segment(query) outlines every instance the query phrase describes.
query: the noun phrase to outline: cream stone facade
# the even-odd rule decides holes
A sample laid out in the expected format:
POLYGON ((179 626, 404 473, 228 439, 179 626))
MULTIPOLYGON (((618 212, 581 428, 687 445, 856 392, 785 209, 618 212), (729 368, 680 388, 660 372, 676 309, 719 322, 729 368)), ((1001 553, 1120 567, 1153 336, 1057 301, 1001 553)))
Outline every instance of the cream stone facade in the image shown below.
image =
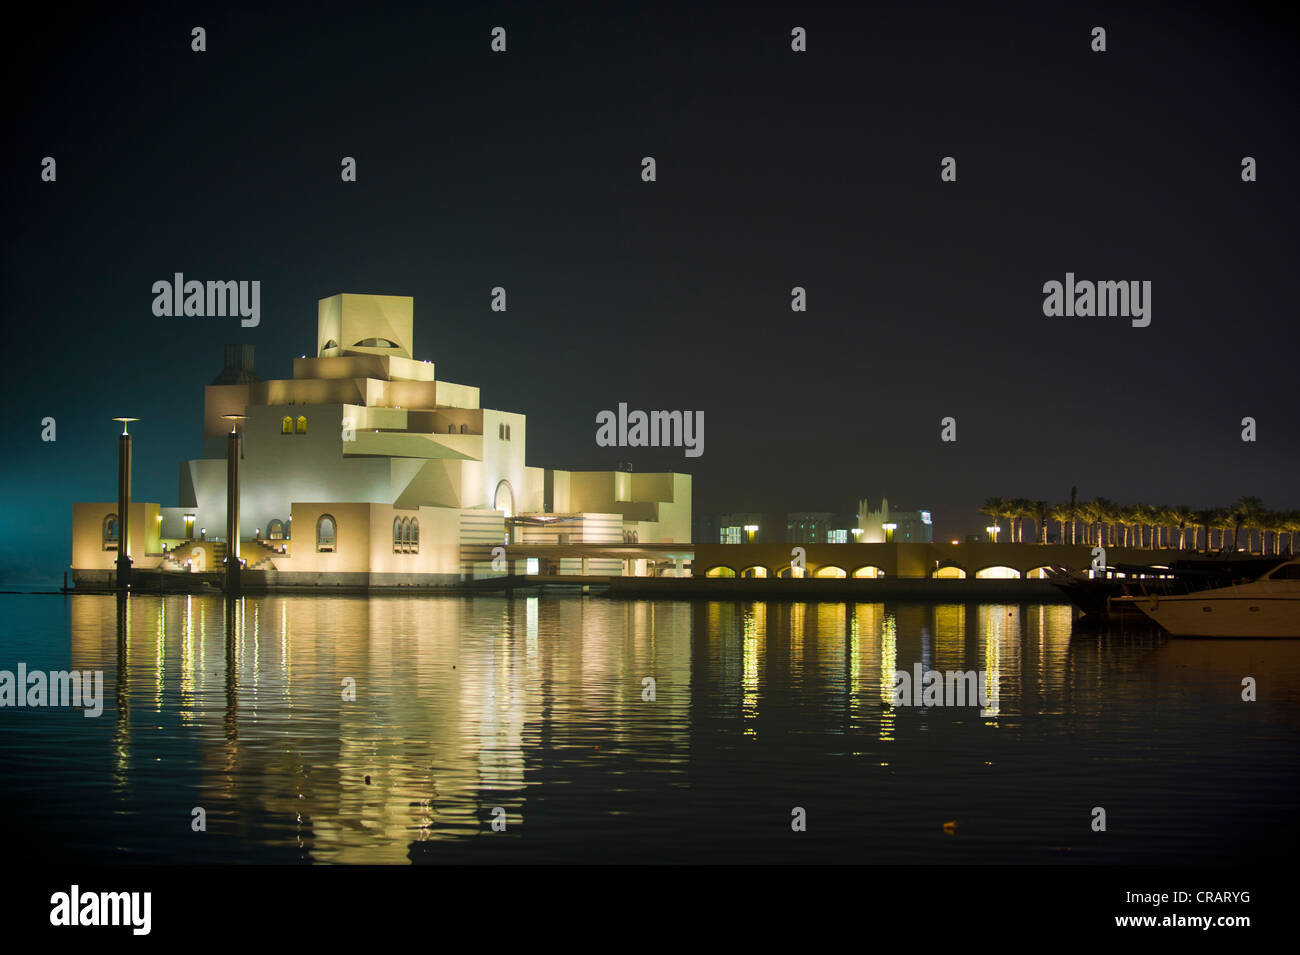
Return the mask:
MULTIPOLYGON (((521 413, 482 407, 478 387, 438 380, 433 362, 415 359, 413 300, 404 296, 339 294, 318 302, 315 354, 293 360, 293 379, 262 381, 253 373, 250 346, 227 346, 226 368, 204 392, 204 457, 180 464, 178 506, 132 503, 128 548, 134 568, 194 573, 224 559, 227 489, 226 443, 236 414, 242 445, 240 468, 240 556, 246 569, 264 571, 270 584, 436 585, 528 571, 539 562, 509 556, 510 543, 687 543, 691 535, 691 480, 689 474, 552 471, 526 464, 527 418, 521 413)), ((73 572, 111 570, 118 553, 105 545, 105 524, 116 503, 74 505, 73 572)), ((645 562, 611 560, 587 568, 590 573, 636 572, 645 562)))

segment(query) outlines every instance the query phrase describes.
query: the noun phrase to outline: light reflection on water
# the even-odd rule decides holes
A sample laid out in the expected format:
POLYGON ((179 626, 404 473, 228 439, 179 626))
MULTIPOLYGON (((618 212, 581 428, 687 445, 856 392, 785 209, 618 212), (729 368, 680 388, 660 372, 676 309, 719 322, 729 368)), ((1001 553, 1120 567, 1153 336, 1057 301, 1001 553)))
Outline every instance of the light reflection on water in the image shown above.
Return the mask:
POLYGON ((1300 652, 1295 641, 1171 641, 1145 626, 1075 634, 1067 606, 618 601, 573 597, 245 598, 138 595, 119 613, 115 597, 3 597, 8 625, 0 643, 0 667, 103 669, 107 698, 101 719, 52 709, 0 710, 6 835, 43 852, 98 861, 294 861, 384 863, 419 861, 858 861, 863 862, 1256 861, 1292 853, 1300 652), (890 707, 894 671, 983 670, 989 708, 890 707), (1259 703, 1239 701, 1243 676, 1259 680, 1259 703), (1091 808, 1107 808, 1108 832, 1091 832, 1091 808), (807 809, 808 832, 789 831, 794 806, 807 809), (191 832, 192 808, 206 809, 207 832, 191 832), (506 832, 490 828, 496 806, 506 811, 506 832))

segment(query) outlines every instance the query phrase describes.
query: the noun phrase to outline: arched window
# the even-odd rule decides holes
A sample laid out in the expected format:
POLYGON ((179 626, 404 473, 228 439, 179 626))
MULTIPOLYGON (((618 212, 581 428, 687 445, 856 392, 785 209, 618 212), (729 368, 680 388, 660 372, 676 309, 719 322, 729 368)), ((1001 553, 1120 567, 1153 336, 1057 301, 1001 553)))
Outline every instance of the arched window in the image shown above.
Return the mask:
POLYGON ((504 440, 505 434, 505 427, 503 423, 499 423, 498 434, 499 440, 504 440))
POLYGON ((104 551, 117 551, 119 546, 119 526, 117 514, 109 514, 104 519, 102 526, 102 543, 104 551))
POLYGON ((281 423, 281 434, 291 434, 293 430, 293 420, 291 416, 283 416, 281 423))
POLYGON ((356 342, 353 347, 365 347, 400 348, 397 344, 390 340, 381 338, 369 338, 356 342))
POLYGON ((284 537, 284 524, 278 519, 273 519, 269 522, 267 531, 268 539, 275 540, 282 540, 284 537))
POLYGON ((287 541, 291 539, 291 518, 285 522, 284 527, 284 537, 287 541))
POLYGON ((460 428, 460 434, 464 434, 468 433, 467 425, 461 423, 460 428))
POLYGON ((408 532, 411 552, 418 553, 419 549, 419 529, 418 518, 411 518, 409 525, 408 532))
POLYGON ((337 529, 335 519, 330 514, 322 514, 318 520, 316 530, 317 552, 329 553, 335 551, 337 529))
POLYGON ((400 553, 402 549, 403 537, 403 520, 399 517, 395 517, 393 523, 393 553, 400 553))
POLYGON ((452 434, 456 433, 456 428, 454 424, 450 424, 449 427, 448 433, 452 433, 452 434))
POLYGON ((507 441, 511 440, 511 427, 508 423, 505 427, 505 437, 507 441))
POLYGON ((298 416, 296 423, 296 433, 301 434, 307 433, 307 418, 304 416, 298 416))

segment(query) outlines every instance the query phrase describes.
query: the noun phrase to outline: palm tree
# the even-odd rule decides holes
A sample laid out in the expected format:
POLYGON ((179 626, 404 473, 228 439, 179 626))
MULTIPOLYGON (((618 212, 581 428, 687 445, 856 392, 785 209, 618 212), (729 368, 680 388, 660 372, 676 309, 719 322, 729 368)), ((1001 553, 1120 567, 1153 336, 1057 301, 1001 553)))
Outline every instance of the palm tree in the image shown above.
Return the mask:
POLYGON ((1051 520, 1059 523, 1060 527, 1060 533, 1059 544, 1066 544, 1066 525, 1071 517, 1071 508, 1069 502, 1056 505, 1050 508, 1048 516, 1051 520))
POLYGON ((1152 540, 1152 549, 1162 549, 1167 546, 1167 526, 1169 522, 1169 510, 1167 505, 1151 505, 1150 513, 1152 540))
POLYGON ((1136 507, 1131 505, 1120 508, 1119 520, 1123 528, 1123 546, 1138 546, 1141 541, 1136 539, 1136 528, 1140 520, 1140 516, 1136 507), (1135 539, 1130 543, 1131 536, 1135 539))
POLYGON ((1165 519, 1165 506, 1156 504, 1149 507, 1148 518, 1150 522, 1151 532, 1151 549, 1158 549, 1162 546, 1161 533, 1165 519))
POLYGON ((1177 505, 1171 509, 1171 515, 1179 530, 1179 540, 1178 547, 1180 551, 1186 549, 1186 531, 1188 524, 1195 520, 1196 514, 1188 505, 1177 505))
POLYGON ((1023 542, 1023 520, 1032 519, 1035 515, 1034 502, 1026 498, 1014 498, 1011 504, 1017 524, 1016 536, 1017 542, 1023 542))
POLYGON ((1173 523, 1171 509, 1166 505, 1154 505, 1152 509, 1154 547, 1162 549, 1169 547, 1169 526, 1173 523))
POLYGON ((1098 545, 1105 546, 1107 542, 1105 533, 1110 516, 1110 510, 1114 507, 1113 503, 1103 497, 1097 497, 1092 500, 1095 541, 1098 545))
POLYGON ((1261 555, 1267 554, 1266 541, 1266 536, 1269 531, 1273 532, 1273 555, 1280 555, 1280 538, 1286 524, 1287 514, 1279 511, 1261 510, 1257 516, 1261 539, 1261 555))
POLYGON ((1000 497, 989 497, 978 510, 978 512, 986 515, 992 519, 994 525, 999 525, 1002 517, 1008 513, 1008 502, 1004 499, 1000 497))
MULTIPOLYGON (((1255 513, 1262 508, 1262 500, 1253 496, 1242 496, 1230 509, 1231 517, 1233 524, 1233 550, 1236 551, 1240 528, 1253 522, 1255 513)), ((1248 532, 1247 549, 1249 553, 1251 541, 1248 532)))
POLYGON ((1267 533, 1272 524, 1272 514, 1266 508, 1253 509, 1249 519, 1248 534, 1248 549, 1254 550, 1250 542, 1253 532, 1258 530, 1259 538, 1259 552, 1262 557, 1267 555, 1267 533))
POLYGON ((1005 499, 1005 507, 1004 514, 1008 521, 1008 531, 1007 542, 1014 543, 1016 539, 1017 523, 1020 509, 1018 503, 1020 499, 1013 498, 1005 499))
POLYGON ((1092 545, 1093 529, 1098 518, 1099 510, 1096 501, 1090 501, 1077 504, 1077 513, 1084 526, 1085 545, 1092 545))
POLYGON ((1075 544, 1077 540, 1078 491, 1077 486, 1071 487, 1071 498, 1069 504, 1071 531, 1071 544, 1075 544))
POLYGON ((1292 515, 1290 512, 1281 511, 1273 513, 1275 517, 1274 532, 1274 556, 1282 556, 1282 536, 1288 532, 1292 515))
POLYGON ((1047 519, 1049 507, 1048 503, 1043 500, 1037 500, 1033 502, 1033 511, 1036 524, 1036 539, 1037 543, 1046 544, 1047 526, 1047 519))
POLYGON ((1144 543, 1143 536, 1144 508, 1142 504, 1132 504, 1127 510, 1128 518, 1132 525, 1133 539, 1132 546, 1137 549, 1141 549, 1144 543))
POLYGON ((1159 547, 1159 528, 1161 521, 1161 509, 1159 505, 1146 505, 1144 512, 1144 520, 1148 528, 1149 537, 1148 542, 1149 549, 1154 550, 1159 547))
MULTIPOLYGON (((1210 531, 1215 519, 1215 514, 1214 510, 1208 508, 1195 511, 1194 516, 1194 523, 1204 531, 1204 544, 1205 552, 1208 553, 1210 549, 1210 531)), ((1195 536, 1193 543, 1196 544, 1195 536)))
POLYGON ((1150 516, 1151 508, 1143 503, 1137 503, 1132 506, 1132 515, 1134 520, 1136 537, 1135 546, 1138 548, 1144 548, 1145 544, 1143 531, 1150 522, 1150 516))
POLYGON ((1175 508, 1168 505, 1159 505, 1156 509, 1157 517, 1160 523, 1160 529, 1163 540, 1162 547, 1167 549, 1172 548, 1172 530, 1178 523, 1178 518, 1175 512, 1175 508))
POLYGON ((1125 506, 1117 503, 1111 505, 1110 519, 1112 524, 1111 537, 1111 543, 1116 546, 1123 546, 1126 530, 1127 510, 1125 506))
POLYGON ((1216 508, 1216 525, 1220 531, 1219 546, 1219 551, 1227 551, 1227 533, 1229 529, 1233 527, 1233 509, 1229 507, 1216 508))

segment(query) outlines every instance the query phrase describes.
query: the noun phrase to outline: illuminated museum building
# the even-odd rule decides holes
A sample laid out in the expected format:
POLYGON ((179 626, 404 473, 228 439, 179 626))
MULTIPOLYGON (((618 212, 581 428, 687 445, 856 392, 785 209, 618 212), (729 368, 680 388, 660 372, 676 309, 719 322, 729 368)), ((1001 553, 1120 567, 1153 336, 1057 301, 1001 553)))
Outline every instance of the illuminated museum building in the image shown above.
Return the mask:
MULTIPOLYGON (((439 380, 432 362, 413 359, 413 298, 403 296, 340 294, 319 301, 315 355, 293 360, 293 379, 261 381, 252 370, 252 346, 227 346, 225 369, 205 391, 204 458, 180 464, 179 507, 132 503, 129 550, 135 570, 218 570, 225 555, 227 442, 234 420, 243 437, 240 467, 240 555, 247 569, 272 572, 286 583, 451 584, 468 578, 538 572, 537 557, 511 557, 509 544, 677 543, 691 540, 691 477, 685 474, 546 470, 526 465, 527 420, 525 414, 484 408, 477 387, 439 380), (493 567, 493 546, 507 546, 493 567)), ((73 571, 111 571, 118 553, 116 503, 74 504, 73 571)), ((646 561, 571 557, 550 562, 542 572, 608 574, 645 573, 646 561)))

